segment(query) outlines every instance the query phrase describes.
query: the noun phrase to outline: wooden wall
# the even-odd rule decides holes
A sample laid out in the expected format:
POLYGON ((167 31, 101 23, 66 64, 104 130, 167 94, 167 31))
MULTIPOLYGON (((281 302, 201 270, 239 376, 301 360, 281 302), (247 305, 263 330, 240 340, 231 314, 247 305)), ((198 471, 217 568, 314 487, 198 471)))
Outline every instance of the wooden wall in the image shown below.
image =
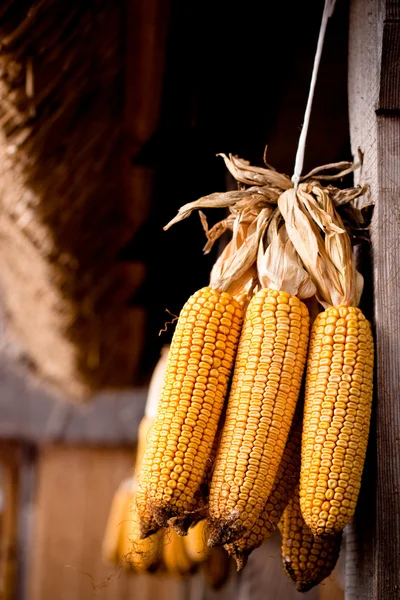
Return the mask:
POLYGON ((30 572, 25 596, 26 600, 83 600, 95 598, 99 600, 132 600, 137 597, 146 600, 161 594, 166 599, 179 597, 178 582, 172 579, 162 580, 144 575, 128 575, 116 568, 105 566, 101 559, 101 544, 112 496, 120 481, 130 474, 133 461, 133 452, 127 448, 118 449, 63 446, 48 446, 41 448, 38 461, 36 499, 34 510, 32 536, 30 542, 30 572))
MULTIPOLYGON (((101 544, 113 493, 121 481, 130 473, 133 462, 132 448, 99 448, 65 445, 47 445, 40 448, 37 458, 37 467, 31 528, 27 533, 29 562, 26 586, 20 595, 23 600, 126 600, 209 600, 269 600, 298 600, 302 597, 287 578, 280 564, 280 542, 278 534, 250 557, 249 566, 238 576, 232 564, 231 575, 227 584, 219 593, 210 589, 199 573, 185 582, 166 577, 127 574, 118 569, 103 565, 101 558, 101 544)), ((342 600, 343 596, 336 577, 332 576, 319 587, 306 594, 307 600, 342 600)))
POLYGON ((352 151, 355 156, 360 148, 364 156, 362 172, 356 173, 357 180, 369 185, 369 199, 375 206, 371 230, 372 250, 373 308, 372 312, 376 341, 376 361, 375 396, 370 441, 360 497, 354 522, 348 530, 349 559, 346 586, 346 600, 396 600, 400 598, 400 390, 399 386, 400 366, 399 338, 400 316, 400 238, 399 234, 400 214, 400 85, 400 0, 352 0, 350 19, 349 70, 349 99, 352 151))

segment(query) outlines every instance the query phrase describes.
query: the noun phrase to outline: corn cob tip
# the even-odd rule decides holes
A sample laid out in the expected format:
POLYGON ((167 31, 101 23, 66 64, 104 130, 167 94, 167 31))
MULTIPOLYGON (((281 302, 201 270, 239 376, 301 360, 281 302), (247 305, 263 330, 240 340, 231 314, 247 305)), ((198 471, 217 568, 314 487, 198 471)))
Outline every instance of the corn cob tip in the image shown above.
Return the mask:
POLYGON ((157 523, 153 521, 150 523, 146 523, 145 521, 141 520, 139 523, 139 539, 143 540, 158 532, 160 528, 157 523))
POLYGON ((248 559, 250 553, 244 552, 235 552, 237 553, 228 552, 230 556, 234 558, 236 564, 237 572, 239 572, 247 565, 248 559))
POLYGON ((316 585, 313 583, 308 583, 306 584, 297 584, 296 586, 296 590, 301 593, 305 593, 311 590, 316 585))
POLYGON ((202 569, 206 583, 209 586, 214 590, 217 591, 223 587, 229 577, 230 571, 230 560, 227 552, 221 547, 216 547, 211 552, 210 558, 202 564, 202 569))
POLYGON ((242 525, 235 525, 234 520, 219 519, 209 520, 209 530, 208 545, 209 547, 220 546, 233 542, 242 537, 245 532, 245 527, 242 525))
POLYGON ((301 593, 305 593, 309 591, 317 585, 314 581, 304 582, 305 581, 296 582, 296 571, 292 568, 290 560, 284 560, 284 570, 295 583, 296 590, 301 593))

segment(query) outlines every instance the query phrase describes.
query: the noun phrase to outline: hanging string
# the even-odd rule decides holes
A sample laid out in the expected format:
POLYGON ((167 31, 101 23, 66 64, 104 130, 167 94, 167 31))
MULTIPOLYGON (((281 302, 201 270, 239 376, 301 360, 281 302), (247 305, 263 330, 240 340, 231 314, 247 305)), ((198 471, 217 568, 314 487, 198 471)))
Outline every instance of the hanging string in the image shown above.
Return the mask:
POLYGON ((294 173, 292 177, 292 181, 296 189, 298 186, 303 168, 306 140, 309 126, 312 104, 319 66, 321 58, 326 30, 327 24, 329 19, 332 15, 335 7, 336 0, 325 0, 325 4, 321 23, 314 63, 308 98, 304 118, 303 125, 299 140, 295 162, 294 173))

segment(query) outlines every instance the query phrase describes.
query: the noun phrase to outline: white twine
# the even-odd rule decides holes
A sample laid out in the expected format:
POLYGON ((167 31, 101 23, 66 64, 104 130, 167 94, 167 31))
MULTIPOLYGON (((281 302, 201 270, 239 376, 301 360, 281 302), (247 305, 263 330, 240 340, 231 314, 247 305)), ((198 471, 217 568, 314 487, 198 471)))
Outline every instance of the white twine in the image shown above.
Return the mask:
POLYGON ((306 141, 309 125, 313 98, 323 47, 327 24, 329 19, 332 15, 335 7, 336 0, 325 0, 325 4, 321 23, 314 63, 308 98, 304 118, 303 125, 299 139, 295 162, 294 172, 292 179, 295 189, 298 187, 303 167, 306 141))

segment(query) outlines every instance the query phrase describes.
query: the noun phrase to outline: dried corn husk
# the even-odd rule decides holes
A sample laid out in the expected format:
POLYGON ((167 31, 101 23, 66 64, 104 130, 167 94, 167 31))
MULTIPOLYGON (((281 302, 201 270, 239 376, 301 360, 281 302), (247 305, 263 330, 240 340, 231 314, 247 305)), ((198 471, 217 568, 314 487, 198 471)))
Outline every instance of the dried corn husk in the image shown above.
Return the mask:
POLYGON ((292 187, 292 183, 289 177, 279 173, 269 165, 267 169, 259 167, 254 167, 250 165, 249 161, 244 160, 230 154, 228 158, 224 153, 217 154, 224 159, 225 164, 230 172, 237 181, 252 186, 256 184, 260 186, 264 193, 272 199, 277 199, 282 190, 288 189, 292 187))
POLYGON ((280 216, 278 211, 276 216, 271 222, 268 229, 267 239, 269 243, 265 251, 264 248, 264 243, 261 239, 258 252, 257 265, 258 277, 261 287, 285 291, 302 299, 311 297, 315 294, 316 289, 309 275, 304 269, 292 243, 287 234, 285 223, 277 223, 280 216))
POLYGON ((288 190, 281 195, 278 201, 279 208, 284 218, 288 235, 317 289, 317 297, 320 303, 326 308, 332 305, 348 305, 357 306, 362 292, 363 282, 362 277, 355 268, 350 239, 341 219, 334 207, 328 190, 323 188, 318 184, 312 182, 300 184, 297 190, 292 189, 288 190))
POLYGON ((233 224, 233 236, 216 262, 211 272, 210 279, 210 286, 223 291, 228 291, 236 297, 248 291, 257 275, 256 270, 256 262, 258 247, 272 214, 271 208, 263 208, 257 216, 251 211, 246 211, 246 209, 237 216, 233 224))

